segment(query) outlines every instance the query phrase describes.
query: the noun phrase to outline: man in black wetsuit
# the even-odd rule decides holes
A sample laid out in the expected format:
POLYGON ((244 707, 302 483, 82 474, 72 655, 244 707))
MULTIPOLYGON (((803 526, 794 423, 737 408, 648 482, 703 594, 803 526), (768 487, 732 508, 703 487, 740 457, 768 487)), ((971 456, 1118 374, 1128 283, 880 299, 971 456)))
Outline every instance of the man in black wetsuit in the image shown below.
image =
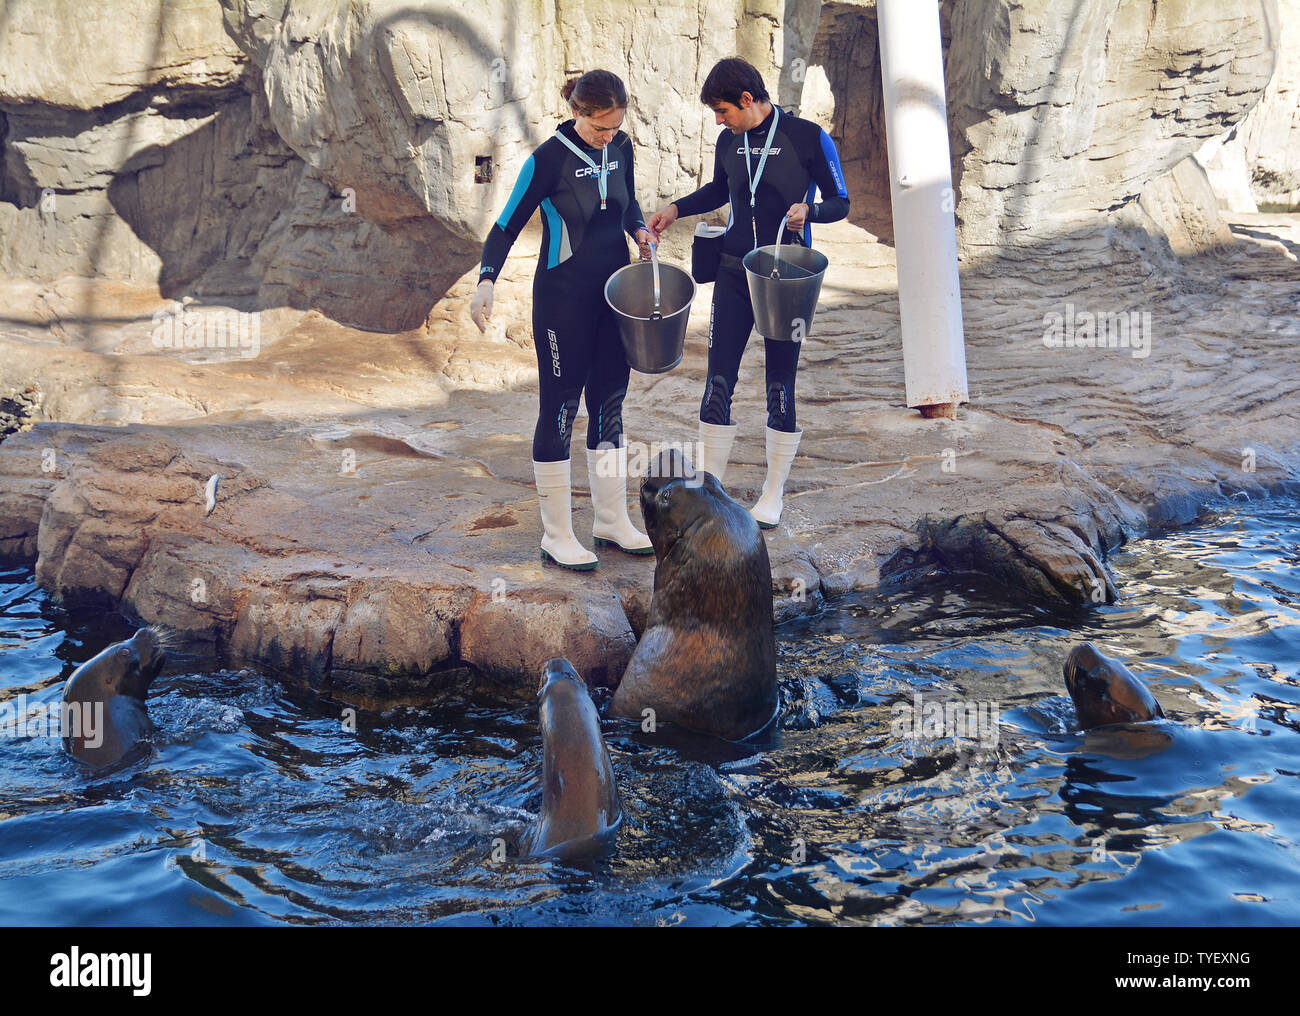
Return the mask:
MULTIPOLYGON (((740 362, 755 320, 741 258, 755 247, 772 243, 783 217, 790 217, 781 242, 811 246, 811 222, 830 223, 848 216, 849 199, 835 146, 829 135, 816 124, 784 113, 771 102, 758 71, 745 61, 734 57, 716 63, 704 83, 700 99, 714 110, 718 124, 726 126, 717 143, 713 180, 692 194, 674 202, 653 216, 647 224, 657 237, 681 215, 700 215, 730 202, 731 211, 714 290, 711 314, 707 380, 700 409, 701 466, 722 480, 737 427, 729 418, 740 362), (812 201, 819 189, 821 202, 812 201)), ((802 434, 795 422, 794 390, 800 342, 764 340, 768 414, 766 440, 768 470, 761 498, 750 511, 763 528, 772 528, 780 519, 784 486, 802 434)))
POLYGON ((566 84, 564 94, 575 116, 538 147, 523 165, 507 205, 485 241, 478 288, 470 312, 481 331, 491 314, 493 285, 518 234, 539 207, 542 211, 543 239, 533 286, 533 336, 538 360, 540 407, 531 450, 543 524, 542 557, 573 570, 592 570, 598 559, 574 537, 571 521, 570 443, 572 423, 584 390, 589 421, 587 434, 588 468, 594 511, 593 540, 637 555, 654 553, 649 538, 634 527, 626 508, 626 452, 621 413, 630 373, 613 312, 603 296, 607 278, 630 261, 624 232, 635 239, 647 256, 650 237, 635 195, 631 140, 620 130, 628 99, 621 79, 598 69, 566 84))

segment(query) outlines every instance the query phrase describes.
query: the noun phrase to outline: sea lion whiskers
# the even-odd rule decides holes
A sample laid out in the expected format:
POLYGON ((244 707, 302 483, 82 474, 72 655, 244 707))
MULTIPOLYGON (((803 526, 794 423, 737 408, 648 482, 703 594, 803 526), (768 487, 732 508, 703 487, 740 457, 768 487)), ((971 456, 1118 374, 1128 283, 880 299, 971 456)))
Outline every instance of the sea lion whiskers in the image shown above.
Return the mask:
POLYGON ((176 647, 178 640, 176 634, 170 629, 156 623, 152 623, 145 626, 146 629, 152 633, 157 641, 159 648, 165 652, 176 647))

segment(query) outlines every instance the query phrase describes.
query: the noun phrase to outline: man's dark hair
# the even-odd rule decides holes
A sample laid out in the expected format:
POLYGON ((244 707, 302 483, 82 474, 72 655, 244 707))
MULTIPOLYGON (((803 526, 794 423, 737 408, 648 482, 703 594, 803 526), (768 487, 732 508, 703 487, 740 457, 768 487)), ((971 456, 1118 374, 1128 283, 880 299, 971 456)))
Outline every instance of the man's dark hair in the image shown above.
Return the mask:
POLYGON ((702 102, 711 107, 724 102, 740 107, 742 93, 749 92, 755 101, 769 101, 769 96, 761 76, 755 67, 739 57, 722 59, 712 67, 703 84, 700 96, 702 102))

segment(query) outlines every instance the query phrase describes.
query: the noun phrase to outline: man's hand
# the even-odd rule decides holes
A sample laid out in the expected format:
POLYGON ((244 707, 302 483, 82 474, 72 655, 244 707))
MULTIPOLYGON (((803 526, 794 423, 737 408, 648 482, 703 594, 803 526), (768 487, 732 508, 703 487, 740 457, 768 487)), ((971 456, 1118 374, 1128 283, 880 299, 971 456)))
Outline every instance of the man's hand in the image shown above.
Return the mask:
POLYGON ((487 321, 491 318, 493 303, 493 293, 494 285, 491 280, 484 280, 479 283, 470 307, 471 317, 482 333, 486 333, 487 321))
POLYGON ((677 206, 673 203, 653 215, 647 224, 649 229, 654 234, 654 238, 657 243, 663 232, 674 223, 678 216, 677 206))
POLYGON ((650 244, 657 242, 653 233, 647 228, 637 229, 636 236, 636 241, 638 245, 641 259, 646 260, 650 259, 651 255, 650 244))
POLYGON ((808 217, 811 213, 810 205, 806 203, 794 203, 786 214, 788 219, 786 228, 792 231, 800 231, 804 226, 808 217))

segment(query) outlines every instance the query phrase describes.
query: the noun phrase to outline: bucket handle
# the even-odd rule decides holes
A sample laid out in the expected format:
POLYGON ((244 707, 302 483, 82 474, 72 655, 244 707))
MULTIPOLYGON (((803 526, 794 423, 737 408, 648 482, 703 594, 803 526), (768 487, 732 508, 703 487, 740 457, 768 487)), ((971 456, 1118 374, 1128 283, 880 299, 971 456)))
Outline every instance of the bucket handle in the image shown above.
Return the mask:
POLYGON ((773 266, 770 278, 779 280, 780 248, 783 237, 789 217, 787 214, 782 220, 777 233, 774 247, 773 266))
POLYGON ((657 254, 657 243, 653 240, 649 243, 651 254, 653 281, 653 290, 654 308, 650 320, 662 319, 661 306, 661 289, 659 265, 657 254))

